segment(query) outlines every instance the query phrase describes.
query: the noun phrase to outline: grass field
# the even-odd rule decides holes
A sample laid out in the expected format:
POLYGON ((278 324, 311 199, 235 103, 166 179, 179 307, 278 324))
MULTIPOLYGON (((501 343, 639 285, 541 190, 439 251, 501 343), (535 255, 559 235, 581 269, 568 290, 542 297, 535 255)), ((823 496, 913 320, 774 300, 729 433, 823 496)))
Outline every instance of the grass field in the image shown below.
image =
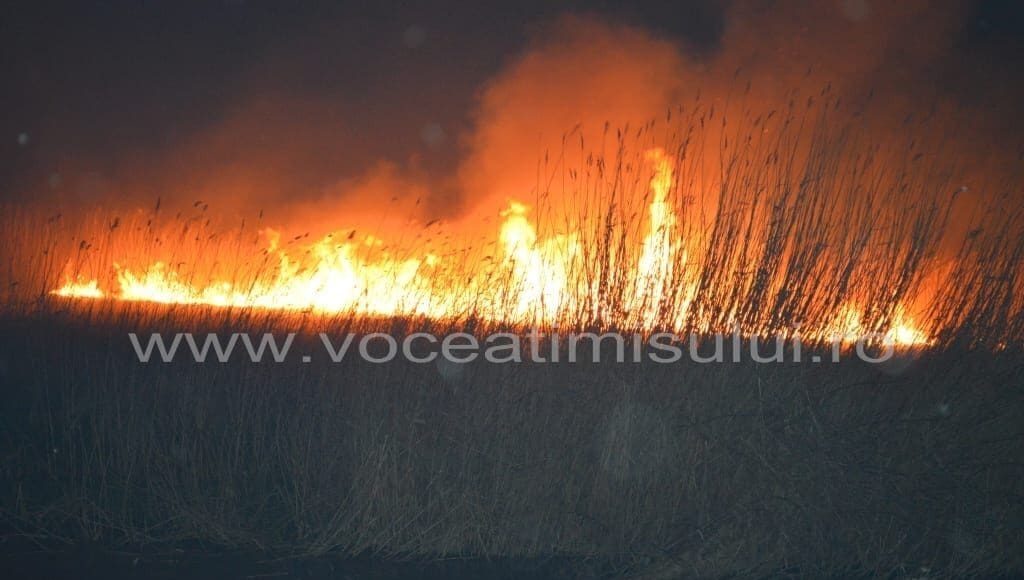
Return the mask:
MULTIPOLYGON (((197 216, 166 215, 155 209, 114 219, 102 213, 73 219, 18 206, 3 209, 4 283, 0 338, 3 461, 0 476, 0 517, 5 537, 46 547, 88 545, 129 552, 200 546, 202 550, 302 558, 503 558, 526 562, 558 556, 582 576, 756 578, 782 574, 806 576, 958 577, 1024 574, 1024 312, 1022 210, 996 195, 976 199, 980 208, 958 230, 948 228, 958 188, 938 167, 922 168, 913 149, 895 162, 793 105, 770 134, 750 111, 735 130, 698 106, 668 141, 675 180, 669 199, 681 218, 674 235, 692 244, 666 276, 646 278, 655 328, 677 324, 680 330, 721 331, 737 323, 764 336, 787 333, 795 320, 825 327, 851 299, 862 307, 865 331, 884 331, 908 300, 919 312, 930 342, 880 366, 850 358, 838 364, 673 363, 441 364, 297 361, 281 363, 139 363, 127 338, 129 332, 298 332, 300 346, 311 348, 319 331, 334 334, 523 331, 522 327, 466 309, 446 318, 60 298, 49 293, 77 273, 109 272, 126 247, 177 265, 181 280, 228 278, 239 288, 279 275, 262 261, 223 257, 259 255, 243 226, 234 237, 197 216), (719 169, 712 196, 698 205, 687 202, 705 169, 691 153, 715 138, 719 169)), ((638 256, 623 249, 642 245, 649 176, 634 153, 596 156, 576 167, 560 196, 579 219, 586 268, 569 268, 571 287, 598 288, 548 320, 549 329, 629 330, 635 323, 638 256), (612 203, 621 187, 633 193, 632 202, 612 203)), ((519 280, 493 277, 475 289, 516 302, 519 280)), ((556 227, 537 217, 540 236, 556 227)), ((538 209, 554 204, 540 191, 538 209)))
POLYGON ((198 542, 224 550, 259 550, 295 556, 339 555, 540 557, 561 554, 624 572, 667 561, 687 576, 764 575, 790 568, 814 575, 854 571, 901 574, 925 567, 951 574, 1020 573, 1022 547, 1022 360, 1018 353, 933 351, 882 368, 855 360, 834 364, 506 364, 475 362, 453 370, 436 364, 344 362, 261 364, 138 363, 125 335, 139 326, 82 324, 71 314, 4 319, 3 514, 10 531, 43 542, 81 542, 126 548, 198 542))

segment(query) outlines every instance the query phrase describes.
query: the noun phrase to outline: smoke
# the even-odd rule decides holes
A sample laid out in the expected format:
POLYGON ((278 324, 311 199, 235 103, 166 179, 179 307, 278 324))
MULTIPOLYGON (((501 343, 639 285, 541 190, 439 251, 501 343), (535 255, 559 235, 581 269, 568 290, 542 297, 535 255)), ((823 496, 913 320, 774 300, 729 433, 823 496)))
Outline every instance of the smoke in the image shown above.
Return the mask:
MULTIPOLYGON (((484 80, 468 73, 460 76, 457 62, 393 72, 406 85, 394 86, 363 66, 351 84, 376 83, 361 91, 329 84, 270 88, 262 79, 280 76, 288 66, 287 50, 246 74, 240 93, 225 98, 231 103, 201 126, 137 152, 120 152, 115 161, 98 162, 86 152, 67 152, 35 177, 32 196, 71 205, 151 206, 155 198, 185 207, 199 200, 227 213, 266 211, 272 221, 293 231, 344 228, 373 223, 385 234, 409 222, 468 219, 492 214, 510 198, 530 200, 548 176, 542 174, 544 158, 556 164, 566 154, 565 135, 584 136, 589 148, 600 149, 605 127, 640 126, 699 94, 708 106, 765 111, 784 104, 796 94, 813 95, 826 86, 852 110, 867 112, 857 122, 873 143, 899 143, 912 130, 955 151, 966 181, 992 181, 1019 166, 1017 137, 991 103, 977 100, 977 82, 997 79, 1001 70, 990 68, 983 79, 975 69, 978 56, 963 48, 963 26, 970 9, 967 2, 836 0, 822 2, 749 0, 729 2, 722 34, 711 51, 695 49, 655 27, 619 22, 608 14, 578 12, 545 19, 531 27, 525 44, 484 80), (929 117, 908 129, 906 118, 929 117)), ((397 33, 394 50, 427 50, 437 38, 418 27, 413 45, 397 33)), ((999 103, 1012 103, 1021 93, 1013 87, 990 92, 999 103)), ((315 38, 299 44, 326 50, 315 38)), ((315 68, 306 53, 303 69, 315 68)))
MULTIPOLYGON (((751 0, 731 2, 719 49, 709 54, 693 51, 665 35, 597 15, 567 15, 534 29, 528 48, 482 87, 458 176, 464 207, 485 207, 490 214, 508 198, 531 199, 547 178, 541 160, 558 160, 573 153, 576 141, 566 145, 566 135, 587 139, 589 150, 604 150, 604 128, 638 127, 654 119, 664 120, 667 110, 680 103, 700 102, 737 118, 784 108, 788 101, 819 97, 827 86, 828 97, 845 106, 831 117, 836 133, 852 126, 862 144, 893 156, 890 167, 923 173, 926 162, 931 171, 951 174, 966 194, 960 197, 954 228, 964 229, 983 198, 1020 183, 1019 133, 1010 130, 1005 108, 1020 88, 991 92, 1005 110, 977 101, 977 93, 995 83, 1011 84, 996 71, 985 79, 973 72, 974 57, 964 46, 963 29, 970 13, 970 3, 917 0, 895 3, 849 0, 820 2, 751 0), (909 144, 922 153, 919 168, 907 165, 909 144)), ((711 159, 718 154, 717 141, 712 140, 714 151, 704 151, 711 159)))
POLYGON ((459 182, 468 204, 499 198, 530 198, 544 177, 538 174, 538 165, 545 156, 558 157, 565 153, 562 140, 572 129, 599 139, 605 125, 615 128, 643 124, 652 118, 659 117, 681 97, 689 79, 684 75, 686 59, 674 44, 655 38, 642 30, 626 26, 616 26, 592 17, 567 16, 536 31, 530 48, 483 88, 474 120, 476 129, 465 139, 469 149, 459 169, 459 182))

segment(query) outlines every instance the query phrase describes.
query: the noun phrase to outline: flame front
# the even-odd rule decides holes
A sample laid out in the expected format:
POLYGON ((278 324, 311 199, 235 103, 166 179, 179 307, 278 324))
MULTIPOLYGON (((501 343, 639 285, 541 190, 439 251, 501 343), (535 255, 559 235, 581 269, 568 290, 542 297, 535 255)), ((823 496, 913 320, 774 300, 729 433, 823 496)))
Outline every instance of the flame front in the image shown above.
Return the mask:
MULTIPOLYGON (((609 298, 608 281, 580 274, 593 270, 579 231, 567 231, 541 236, 530 216, 531 208, 517 200, 509 200, 496 235, 497 254, 478 261, 469 273, 463 268, 450 268, 449 259, 429 252, 413 257, 394 255, 380 249, 384 243, 373 236, 329 235, 306 247, 301 258, 282 248, 279 232, 266 228, 264 253, 277 260, 272 273, 246 285, 222 278, 196 284, 161 260, 140 269, 115 265, 116 288, 104 292, 97 279, 78 275, 51 293, 63 297, 258 308, 389 316, 426 316, 445 319, 472 316, 499 323, 552 327, 571 325, 583 317, 618 327, 647 331, 667 329, 698 331, 713 331, 709 322, 687 318, 701 272, 687 270, 688 249, 671 196, 677 185, 672 159, 657 147, 643 156, 651 175, 647 187, 644 227, 635 249, 616 247, 607 252, 605 268, 618 272, 617 280, 630 280, 623 288, 619 282, 617 306, 609 298)), ((815 339, 854 338, 867 332, 857 304, 842 304, 831 323, 800 330, 801 336, 815 339)), ((899 345, 923 345, 929 342, 928 333, 916 326, 900 304, 884 339, 899 345)))

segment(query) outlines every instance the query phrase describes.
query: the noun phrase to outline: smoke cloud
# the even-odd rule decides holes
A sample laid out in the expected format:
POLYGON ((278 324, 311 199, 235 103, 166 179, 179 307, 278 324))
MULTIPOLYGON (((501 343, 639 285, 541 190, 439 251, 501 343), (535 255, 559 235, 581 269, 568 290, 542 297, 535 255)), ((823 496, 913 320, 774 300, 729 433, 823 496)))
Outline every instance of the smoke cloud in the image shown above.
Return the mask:
MULTIPOLYGON (((222 114, 158 146, 121 154, 112 162, 97 164, 93 157, 65 152, 55 164, 26 160, 26 166, 43 167, 24 188, 33 198, 74 205, 151 206, 155 198, 185 207, 199 200, 227 213, 269 211, 273 221, 294 231, 335 229, 374 222, 383 235, 406 224, 491 215, 510 198, 529 200, 544 178, 539 171, 543 159, 556 160, 565 153, 564 136, 578 133, 597 149, 605 127, 640 126, 699 93, 709 106, 751 110, 777 108, 798 93, 811 96, 826 86, 851 109, 865 112, 859 127, 875 143, 897 143, 908 135, 907 116, 928 117, 911 128, 923 139, 948 143, 967 181, 1002 182, 1020 165, 1018 136, 1002 114, 1021 93, 1013 86, 989 93, 994 102, 978 102, 974 88, 1004 73, 995 66, 978 72, 977 55, 964 48, 964 24, 971 10, 968 2, 842 0, 819 2, 750 0, 730 3, 715 51, 697 51, 672 36, 636 23, 620 23, 607 13, 576 12, 542 20, 529 27, 525 44, 480 83, 479 75, 458 73, 458 62, 394 72, 398 86, 365 70, 351 81, 375 86, 361 91, 333 85, 265 88, 261 79, 277 77, 290 61, 287 47, 246 74, 222 114), (425 74, 444 82, 424 84, 425 74)), ((395 50, 426 50, 435 39, 427 29, 402 27, 395 32, 395 50)), ((301 42, 303 49, 319 46, 315 39, 301 42)), ((324 24, 316 34, 329 35, 332 29, 324 24)))

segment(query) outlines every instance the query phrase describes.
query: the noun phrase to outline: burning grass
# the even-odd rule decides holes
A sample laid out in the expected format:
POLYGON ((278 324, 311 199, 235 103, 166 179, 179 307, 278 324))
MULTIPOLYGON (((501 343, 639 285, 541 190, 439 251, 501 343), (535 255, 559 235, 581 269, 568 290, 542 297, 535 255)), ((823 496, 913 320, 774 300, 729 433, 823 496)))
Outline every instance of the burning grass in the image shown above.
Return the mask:
POLYGON ((483 556, 570 555, 591 571, 748 578, 775 573, 905 575, 927 568, 945 575, 1023 573, 1021 383, 1023 207, 992 195, 970 219, 952 219, 964 190, 925 150, 865 144, 852 125, 836 131, 837 105, 824 95, 817 105, 729 116, 697 102, 674 111, 665 121, 611 135, 592 150, 578 134, 568 134, 559 161, 546 165, 532 202, 508 204, 500 225, 464 234, 439 224, 388 242, 356 227, 313 242, 303 234, 273 241, 260 219, 228 228, 201 203, 180 214, 165 207, 129 214, 45 218, 29 208, 5 208, 3 313, 3 521, 12 534, 37 540, 137 546, 187 542, 292 555, 483 556), (878 332, 919 345, 893 365, 625 364, 494 365, 340 364, 138 364, 124 335, 148 330, 391 332, 542 328, 731 332, 734 324, 756 335, 878 332))
MULTIPOLYGON (((487 217, 501 222, 480 226, 477 219, 407 226, 390 237, 366 222, 321 235, 304 232, 285 236, 259 213, 233 225, 210 213, 204 201, 172 214, 157 201, 153 210, 73 218, 7 210, 10 283, 7 300, 31 301, 52 291, 64 296, 398 317, 426 316, 439 320, 481 319, 503 324, 557 328, 669 329, 681 332, 729 332, 736 323, 749 335, 795 334, 823 341, 835 335, 879 334, 911 345, 963 340, 997 349, 1021 337, 1024 303, 1020 279, 1022 207, 990 192, 968 192, 939 153, 946 143, 926 148, 909 136, 906 143, 869 144, 826 91, 801 106, 793 99, 785 110, 716 110, 697 100, 637 129, 606 130, 594 148, 577 131, 566 135, 558 160, 543 163, 535 192, 502 201, 487 217)), ((988 185, 997 194, 1018 186, 996 182, 988 185)))

